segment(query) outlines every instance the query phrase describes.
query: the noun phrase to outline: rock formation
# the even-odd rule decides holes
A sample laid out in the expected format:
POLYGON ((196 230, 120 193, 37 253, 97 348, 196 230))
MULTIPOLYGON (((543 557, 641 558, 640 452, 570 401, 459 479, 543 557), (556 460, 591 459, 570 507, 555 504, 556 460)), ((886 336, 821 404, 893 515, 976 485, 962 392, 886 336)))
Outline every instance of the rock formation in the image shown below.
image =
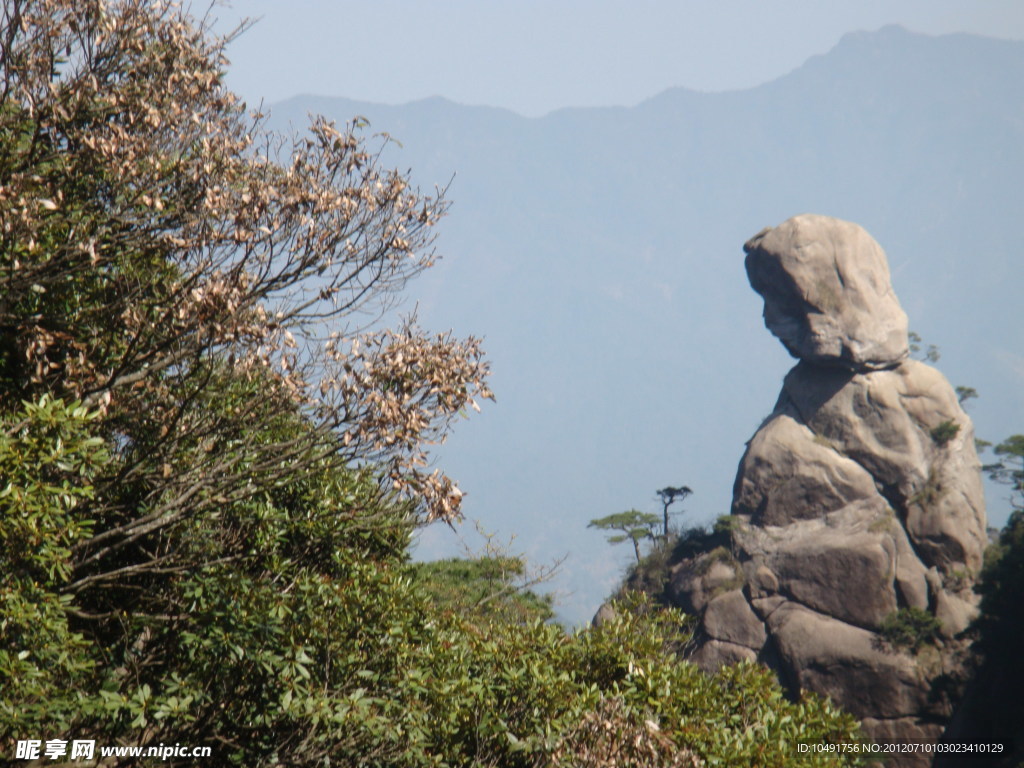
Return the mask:
MULTIPOLYGON (((677 604, 701 618, 695 661, 708 669, 747 658, 770 664, 793 694, 808 689, 825 695, 862 720, 868 735, 879 741, 935 741, 949 717, 965 643, 956 637, 975 616, 976 602, 971 589, 981 565, 986 536, 984 505, 972 425, 951 386, 937 370, 908 358, 907 320, 892 289, 884 251, 860 226, 822 216, 800 215, 758 234, 746 244, 746 267, 753 288, 765 298, 765 324, 799 361, 786 377, 775 408, 749 442, 735 481, 729 545, 682 561, 672 568, 669 592, 677 604), (938 626, 938 637, 915 646, 893 642, 885 628, 899 619, 925 632, 938 626)), ((918 757, 891 765, 927 765, 918 757)))

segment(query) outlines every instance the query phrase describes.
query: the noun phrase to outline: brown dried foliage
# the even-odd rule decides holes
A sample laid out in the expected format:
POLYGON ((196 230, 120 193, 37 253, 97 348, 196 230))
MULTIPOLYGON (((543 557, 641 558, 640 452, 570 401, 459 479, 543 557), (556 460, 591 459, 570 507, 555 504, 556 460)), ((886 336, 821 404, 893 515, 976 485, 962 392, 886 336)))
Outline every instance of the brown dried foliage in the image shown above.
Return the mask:
POLYGON ((568 733, 553 754, 544 758, 539 768, 551 768, 570 765, 574 768, 700 768, 705 764, 692 750, 680 747, 662 732, 655 721, 648 719, 640 720, 636 713, 630 712, 622 700, 614 697, 600 700, 594 710, 586 713, 579 724, 568 733))
MULTIPOLYGON (((174 4, 141 0, 10 0, 0 16, 0 385, 9 397, 31 398, 46 391, 104 409, 107 437, 119 451, 118 473, 107 485, 135 492, 98 494, 96 515, 108 528, 84 546, 75 589, 125 575, 101 563, 143 538, 211 508, 244 498, 322 461, 380 468, 382 494, 400 494, 416 505, 421 520, 458 518, 461 493, 449 477, 427 470, 427 446, 441 440, 455 415, 491 395, 485 381, 488 371, 477 340, 427 335, 410 323, 394 331, 367 333, 411 277, 433 264, 433 226, 448 208, 442 194, 421 196, 402 173, 381 169, 379 146, 371 151, 352 125, 341 128, 317 118, 301 140, 273 135, 222 84, 225 41, 174 4), (278 435, 282 417, 299 411, 312 428, 278 435), (231 382, 249 381, 262 396, 231 401, 231 382)), ((172 554, 159 552, 124 567, 154 571, 177 567, 172 554)))

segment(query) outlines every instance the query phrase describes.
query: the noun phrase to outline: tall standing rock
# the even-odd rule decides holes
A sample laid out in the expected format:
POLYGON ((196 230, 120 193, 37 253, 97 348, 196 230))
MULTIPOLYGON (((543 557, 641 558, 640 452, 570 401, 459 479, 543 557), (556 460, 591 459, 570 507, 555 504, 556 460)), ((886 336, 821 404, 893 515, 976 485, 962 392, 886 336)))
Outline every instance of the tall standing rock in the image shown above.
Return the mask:
POLYGON ((780 339, 793 356, 815 363, 840 365, 858 371, 889 368, 905 359, 909 353, 907 319, 892 289, 887 260, 882 249, 865 230, 856 224, 818 215, 802 215, 791 218, 776 228, 765 228, 745 244, 747 273, 752 286, 765 300, 764 319, 769 330, 780 339))
MULTIPOLYGON (((907 319, 892 288, 885 253, 859 225, 822 216, 802 215, 759 233, 744 246, 750 284, 765 298, 765 324, 800 361, 788 374, 775 407, 748 444, 735 481, 730 545, 674 565, 669 593, 701 619, 696 661, 709 669, 744 658, 770 663, 793 694, 808 689, 825 695, 862 720, 868 735, 879 741, 935 741, 950 716, 965 643, 957 637, 976 613, 976 600, 971 589, 979 570, 986 541, 984 505, 972 425, 947 380, 935 369, 908 358, 907 319), (891 621, 933 616, 940 636, 915 648, 893 645, 882 630, 891 621)), ((925 765, 929 759, 905 755, 892 765, 925 765)))

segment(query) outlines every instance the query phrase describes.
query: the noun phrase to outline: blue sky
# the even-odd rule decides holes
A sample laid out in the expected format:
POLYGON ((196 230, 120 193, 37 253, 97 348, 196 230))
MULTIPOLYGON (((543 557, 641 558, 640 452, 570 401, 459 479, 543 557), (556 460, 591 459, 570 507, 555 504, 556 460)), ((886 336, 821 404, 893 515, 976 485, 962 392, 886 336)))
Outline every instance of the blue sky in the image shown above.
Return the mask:
POLYGON ((230 47, 229 85, 253 105, 299 94, 329 95, 393 104, 439 95, 460 103, 504 107, 530 117, 568 106, 630 106, 675 85, 708 92, 751 87, 793 70, 813 55, 826 53, 845 32, 876 29, 893 22, 927 34, 966 32, 1024 40, 1024 3, 1019 0, 715 0, 437 0, 431 2, 408 0, 238 0, 212 9, 224 31, 246 17, 260 20, 230 47))

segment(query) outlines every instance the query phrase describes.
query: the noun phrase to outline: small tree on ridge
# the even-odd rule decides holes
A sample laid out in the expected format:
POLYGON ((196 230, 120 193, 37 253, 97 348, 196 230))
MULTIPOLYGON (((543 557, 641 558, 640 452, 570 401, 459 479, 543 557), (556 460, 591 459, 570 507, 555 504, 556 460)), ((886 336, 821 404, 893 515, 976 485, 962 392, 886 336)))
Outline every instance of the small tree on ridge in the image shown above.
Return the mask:
POLYGON ((591 520, 588 527, 596 528, 604 530, 617 530, 623 533, 607 537, 610 544, 617 544, 628 540, 632 542, 637 563, 641 561, 640 542, 646 539, 652 540, 656 538, 656 529, 659 522, 658 516, 654 514, 641 512, 635 509, 591 520))
POLYGON ((692 489, 684 485, 679 487, 674 487, 668 486, 656 492, 663 504, 663 536, 667 539, 669 531, 669 506, 675 502, 683 500, 693 493, 692 489))

